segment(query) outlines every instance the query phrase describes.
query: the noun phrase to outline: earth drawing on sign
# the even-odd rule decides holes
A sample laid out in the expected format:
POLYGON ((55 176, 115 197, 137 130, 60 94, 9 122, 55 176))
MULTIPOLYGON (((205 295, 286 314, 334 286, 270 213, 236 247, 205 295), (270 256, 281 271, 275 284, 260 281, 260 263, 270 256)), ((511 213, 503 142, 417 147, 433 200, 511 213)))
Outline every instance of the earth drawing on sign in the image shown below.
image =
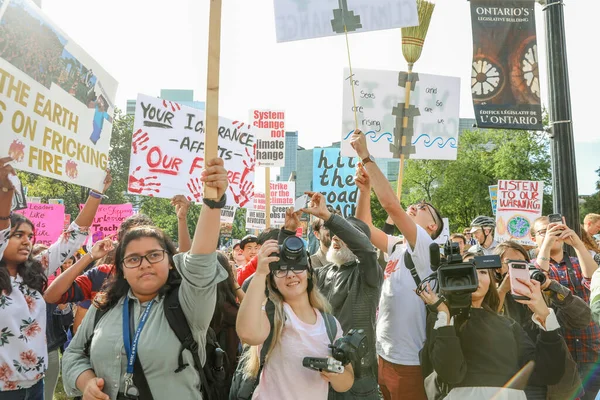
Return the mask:
POLYGON ((528 219, 522 216, 516 215, 508 221, 507 227, 509 234, 513 237, 518 238, 522 238, 526 237, 529 233, 530 229, 530 223, 528 219))

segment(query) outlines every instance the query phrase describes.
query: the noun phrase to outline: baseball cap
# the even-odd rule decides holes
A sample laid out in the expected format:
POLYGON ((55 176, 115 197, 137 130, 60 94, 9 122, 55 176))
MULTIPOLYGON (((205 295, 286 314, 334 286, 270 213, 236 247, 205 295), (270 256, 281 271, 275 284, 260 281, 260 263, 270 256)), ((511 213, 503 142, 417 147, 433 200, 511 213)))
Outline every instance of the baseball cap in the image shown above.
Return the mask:
POLYGON ((249 243, 258 243, 258 239, 256 236, 252 235, 245 235, 247 236, 243 237, 240 243, 240 247, 243 251, 244 249, 245 245, 249 243))

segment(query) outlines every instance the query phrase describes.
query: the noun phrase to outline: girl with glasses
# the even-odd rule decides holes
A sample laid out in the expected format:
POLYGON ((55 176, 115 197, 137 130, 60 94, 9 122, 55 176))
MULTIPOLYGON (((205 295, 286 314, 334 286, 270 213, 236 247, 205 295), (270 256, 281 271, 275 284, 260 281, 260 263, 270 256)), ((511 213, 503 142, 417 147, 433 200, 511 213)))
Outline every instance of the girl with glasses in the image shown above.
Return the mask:
POLYGON ((106 292, 95 298, 96 307, 91 308, 63 357, 63 382, 69 396, 81 396, 85 399, 148 399, 150 394, 155 399, 195 399, 200 397, 200 376, 194 367, 194 357, 189 350, 182 351, 182 344, 171 327, 165 314, 165 299, 175 291, 182 311, 198 348, 199 360, 204 364, 207 358, 205 348, 207 330, 213 315, 215 305, 217 284, 227 278, 227 272, 218 265, 216 252, 220 225, 220 209, 226 204, 227 174, 222 159, 209 160, 201 178, 206 185, 216 188, 219 201, 204 200, 190 251, 178 254, 171 240, 157 227, 138 227, 128 231, 117 246, 115 256, 116 272, 109 282, 106 292), (95 315, 100 312, 104 313, 98 321, 95 315), (143 380, 147 381, 148 388, 144 389, 143 380))
MULTIPOLYGON (((330 306, 324 297, 317 289, 311 269, 306 266, 292 266, 271 271, 268 264, 279 262, 279 247, 276 240, 268 240, 261 248, 258 254, 258 263, 257 270, 239 310, 237 322, 237 331, 242 342, 252 347, 244 355, 241 361, 244 366, 245 375, 249 377, 258 377, 260 364, 259 355, 271 331, 273 335, 264 366, 259 378, 259 383, 252 398, 261 400, 280 399, 292 400, 297 399, 319 400, 328 398, 329 383, 336 392, 346 392, 352 387, 354 380, 351 364, 346 365, 343 373, 319 372, 303 367, 303 357, 325 358, 331 355, 329 348, 330 343, 326 326, 328 316, 321 313, 330 311, 330 306), (271 302, 274 307, 274 327, 270 322, 266 312, 267 302, 271 302), (268 298, 264 293, 268 289, 268 298)), ((341 326, 336 320, 337 332, 336 339, 342 336, 341 326)))

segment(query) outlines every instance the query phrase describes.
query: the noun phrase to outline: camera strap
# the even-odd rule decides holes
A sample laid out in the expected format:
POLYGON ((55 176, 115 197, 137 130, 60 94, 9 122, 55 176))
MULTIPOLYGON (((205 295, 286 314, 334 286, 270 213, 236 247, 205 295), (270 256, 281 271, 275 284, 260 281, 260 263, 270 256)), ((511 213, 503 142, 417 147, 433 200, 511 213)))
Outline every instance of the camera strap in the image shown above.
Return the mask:
POLYGON ((578 283, 580 283, 578 278, 577 277, 575 272, 574 267, 567 252, 564 252, 563 257, 563 261, 565 262, 567 269, 568 278, 573 288, 574 294, 580 295, 575 292, 579 286, 578 283))
MULTIPOLYGON (((421 280, 417 272, 413 261, 411 256, 408 251, 408 249, 406 249, 404 255, 404 262, 405 266, 410 272, 415 282, 417 288, 421 284, 421 280)), ((394 253, 395 252, 397 247, 401 243, 397 243, 393 245, 390 255, 394 253)))

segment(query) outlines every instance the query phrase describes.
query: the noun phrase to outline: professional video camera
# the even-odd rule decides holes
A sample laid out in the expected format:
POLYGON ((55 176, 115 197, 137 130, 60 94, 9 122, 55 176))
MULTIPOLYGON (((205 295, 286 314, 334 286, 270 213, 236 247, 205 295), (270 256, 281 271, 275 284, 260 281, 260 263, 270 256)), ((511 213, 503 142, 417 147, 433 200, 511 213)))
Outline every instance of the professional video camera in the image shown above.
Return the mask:
POLYGON ((439 293, 446 298, 448 306, 452 315, 461 315, 468 318, 471 302, 471 294, 477 290, 478 286, 478 282, 477 269, 492 269, 501 268, 501 261, 499 255, 481 256, 475 256, 474 260, 463 263, 458 243, 451 242, 447 242, 444 248, 445 259, 440 260, 439 255, 439 249, 436 250, 438 257, 433 257, 433 249, 431 249, 432 261, 432 270, 437 271, 437 280, 439 293))
POLYGON ((299 238, 295 236, 288 236, 279 247, 279 254, 274 253, 270 256, 278 256, 280 261, 272 262, 270 263, 269 267, 271 271, 277 270, 308 269, 308 256, 303 241, 299 238))
POLYGON ((367 342, 365 333, 363 329, 358 330, 352 329, 344 336, 336 340, 334 344, 330 345, 332 356, 324 358, 306 357, 303 360, 303 366, 314 370, 340 373, 344 373, 344 367, 353 361, 359 361, 366 355, 367 349, 367 342))

